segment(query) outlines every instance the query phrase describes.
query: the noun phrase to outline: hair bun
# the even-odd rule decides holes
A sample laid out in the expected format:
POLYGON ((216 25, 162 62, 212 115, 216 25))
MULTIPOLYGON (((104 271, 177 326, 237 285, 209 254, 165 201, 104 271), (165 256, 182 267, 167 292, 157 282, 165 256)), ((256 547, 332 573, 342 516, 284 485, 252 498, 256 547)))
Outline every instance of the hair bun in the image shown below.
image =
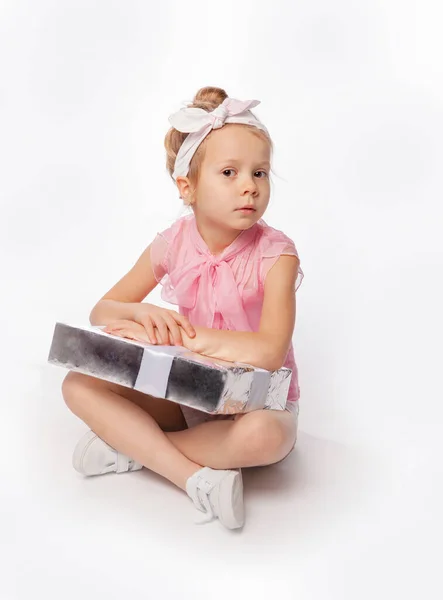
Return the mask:
POLYGON ((200 89, 198 91, 195 95, 191 106, 195 108, 201 108, 206 110, 211 111, 221 104, 229 96, 224 89, 216 87, 211 87, 207 86, 200 89))

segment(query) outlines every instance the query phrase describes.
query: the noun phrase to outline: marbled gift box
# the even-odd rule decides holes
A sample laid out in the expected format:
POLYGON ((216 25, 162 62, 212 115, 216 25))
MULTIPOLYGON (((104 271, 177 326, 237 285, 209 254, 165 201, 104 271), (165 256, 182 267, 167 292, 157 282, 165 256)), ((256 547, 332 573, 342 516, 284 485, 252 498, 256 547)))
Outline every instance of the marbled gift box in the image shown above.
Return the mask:
POLYGON ((293 370, 284 368, 272 372, 245 364, 222 361, 191 352, 184 347, 155 345, 119 337, 103 332, 101 327, 93 326, 78 327, 56 322, 48 363, 109 381, 212 414, 228 414, 241 413, 263 408, 284 410, 293 370))

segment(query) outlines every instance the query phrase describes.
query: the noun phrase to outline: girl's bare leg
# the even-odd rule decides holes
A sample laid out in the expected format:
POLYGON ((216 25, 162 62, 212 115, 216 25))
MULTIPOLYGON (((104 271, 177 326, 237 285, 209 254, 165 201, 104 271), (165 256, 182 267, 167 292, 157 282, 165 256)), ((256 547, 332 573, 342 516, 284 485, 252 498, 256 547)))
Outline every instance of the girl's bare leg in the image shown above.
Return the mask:
POLYGON ((75 372, 70 372, 63 382, 62 390, 67 406, 92 429, 97 435, 118 451, 170 480, 184 490, 187 478, 204 466, 216 469, 229 469, 272 464, 284 458, 293 447, 296 437, 296 426, 291 415, 285 411, 259 411, 237 416, 235 420, 221 420, 204 423, 188 429, 179 405, 163 399, 156 398, 133 389, 75 372))
POLYGON ((189 429, 181 431, 167 432, 166 435, 176 448, 191 460, 195 461, 215 469, 227 469, 268 465, 278 462, 287 456, 295 444, 297 433, 297 427, 292 415, 286 411, 279 411, 259 410, 250 413, 238 415, 235 420, 217 420, 199 424, 189 429))
POLYGON ((252 413, 236 415, 235 420, 217 420, 201 424, 188 429, 179 405, 162 399, 155 398, 137 391, 117 386, 121 394, 127 396, 155 418, 169 439, 180 452, 193 462, 216 469, 227 469, 274 464, 285 458, 294 446, 297 435, 297 425, 292 415, 286 411, 259 410, 252 413), (168 427, 161 420, 164 415, 165 407, 174 414, 175 427, 168 427))
MULTIPOLYGON (((185 457, 167 437, 153 416, 130 399, 118 393, 122 387, 81 373, 70 371, 63 382, 62 391, 66 403, 70 410, 82 420, 102 439, 118 451, 166 478, 185 491, 187 479, 203 466, 185 457)), ((151 408, 158 420, 165 428, 174 430, 183 426, 183 416, 178 406, 163 400, 158 400, 148 396, 151 401, 151 408)), ((134 390, 124 388, 127 395, 133 395, 134 390)))
POLYGON ((163 399, 155 398, 132 389, 116 386, 118 393, 126 396, 155 418, 169 439, 180 452, 193 462, 216 469, 229 469, 273 464, 285 458, 294 446, 297 435, 297 426, 292 415, 286 411, 259 410, 252 413, 236 415, 235 420, 217 420, 200 424, 188 429, 179 405, 163 399), (173 414, 174 426, 170 426, 173 414))

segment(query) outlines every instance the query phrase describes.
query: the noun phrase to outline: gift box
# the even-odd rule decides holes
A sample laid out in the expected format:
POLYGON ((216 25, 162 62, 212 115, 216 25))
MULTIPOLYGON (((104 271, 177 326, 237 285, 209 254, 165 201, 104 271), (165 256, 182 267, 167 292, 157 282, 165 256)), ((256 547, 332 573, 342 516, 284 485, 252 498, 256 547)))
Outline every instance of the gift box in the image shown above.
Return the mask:
POLYGON ((248 412, 259 409, 270 409, 281 410, 285 408, 292 371, 284 367, 276 371, 269 371, 243 363, 234 363, 208 357, 192 352, 181 346, 155 345, 120 337, 104 332, 100 326, 76 326, 56 322, 48 362, 54 365, 76 371, 131 388, 212 414, 231 414, 248 412))

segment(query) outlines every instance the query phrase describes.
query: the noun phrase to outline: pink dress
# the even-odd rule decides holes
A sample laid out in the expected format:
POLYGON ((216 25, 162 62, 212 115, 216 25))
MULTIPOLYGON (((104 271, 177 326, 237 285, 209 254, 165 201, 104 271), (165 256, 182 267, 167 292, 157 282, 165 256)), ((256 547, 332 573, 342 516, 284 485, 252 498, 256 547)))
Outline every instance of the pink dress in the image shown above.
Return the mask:
MULTIPOLYGON (((209 328, 242 331, 258 331, 264 295, 264 284, 267 272, 282 254, 299 255, 292 240, 282 232, 269 226, 261 219, 249 229, 240 232, 236 239, 220 254, 215 256, 211 253, 199 232, 194 215, 186 215, 178 220, 169 228, 157 234, 151 245, 151 260, 155 277, 162 287, 161 299, 179 306, 178 312, 188 317, 192 324, 209 328)), ((296 402, 300 396, 297 366, 295 360, 292 340, 283 366, 293 369, 287 402, 296 402)), ((296 291, 305 275, 299 266, 295 287, 296 291)))

